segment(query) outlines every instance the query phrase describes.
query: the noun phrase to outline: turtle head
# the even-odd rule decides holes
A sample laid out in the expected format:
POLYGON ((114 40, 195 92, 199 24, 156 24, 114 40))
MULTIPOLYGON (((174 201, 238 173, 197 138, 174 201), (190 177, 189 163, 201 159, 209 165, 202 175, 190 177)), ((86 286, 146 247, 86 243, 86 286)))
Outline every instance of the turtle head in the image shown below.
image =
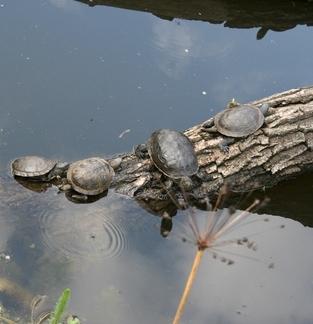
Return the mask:
POLYGON ((259 107, 259 108, 263 115, 266 115, 270 107, 268 103, 264 103, 260 106, 259 107))
POLYGON ((66 173, 69 167, 69 163, 65 162, 58 162, 51 172, 49 174, 49 180, 53 179, 54 178, 61 178, 66 177, 66 173))

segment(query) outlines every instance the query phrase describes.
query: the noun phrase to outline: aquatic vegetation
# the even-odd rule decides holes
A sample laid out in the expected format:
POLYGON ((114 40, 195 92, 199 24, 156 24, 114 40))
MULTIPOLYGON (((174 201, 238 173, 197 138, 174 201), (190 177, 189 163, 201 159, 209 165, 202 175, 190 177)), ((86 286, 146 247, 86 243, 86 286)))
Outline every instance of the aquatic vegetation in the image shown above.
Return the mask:
POLYGON ((68 317, 66 323, 67 324, 80 324, 80 321, 78 317, 73 315, 73 316, 68 317))
POLYGON ((57 302, 53 312, 51 313, 49 321, 49 324, 59 324, 63 323, 70 324, 80 324, 80 321, 78 317, 74 315, 70 315, 65 318, 67 319, 63 319, 67 305, 71 297, 71 290, 67 287, 62 293, 57 302))
MULTIPOLYGON (((179 302, 174 319, 172 324, 179 324, 194 281, 204 253, 207 250, 212 253, 214 259, 218 259, 228 265, 233 265, 234 260, 219 256, 217 252, 219 248, 232 243, 243 246, 255 251, 257 245, 246 237, 233 240, 220 240, 224 235, 232 230, 236 224, 238 224, 248 217, 251 211, 263 204, 264 202, 257 199, 247 208, 243 211, 239 211, 233 208, 219 209, 227 193, 227 188, 222 188, 217 198, 217 200, 211 211, 207 211, 206 224, 203 228, 199 226, 196 213, 190 208, 188 227, 191 232, 191 237, 187 237, 182 240, 189 241, 196 244, 197 249, 188 278, 186 282, 185 287, 179 302)), ((269 268, 273 268, 273 266, 269 266, 269 268)))
POLYGON ((71 290, 68 288, 66 288, 63 292, 61 296, 60 296, 53 312, 51 315, 51 319, 49 320, 49 324, 59 324, 64 313, 68 302, 71 296, 71 290))

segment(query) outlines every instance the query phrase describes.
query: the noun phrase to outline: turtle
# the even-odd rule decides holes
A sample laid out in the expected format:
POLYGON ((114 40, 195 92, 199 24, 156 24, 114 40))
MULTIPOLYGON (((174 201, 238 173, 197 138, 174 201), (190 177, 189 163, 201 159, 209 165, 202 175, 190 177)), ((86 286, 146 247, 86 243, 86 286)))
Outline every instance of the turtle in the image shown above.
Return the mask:
POLYGON ((190 184, 190 177, 196 174, 199 168, 197 157, 192 143, 186 135, 178 131, 169 129, 159 129, 152 133, 147 143, 137 146, 135 152, 139 157, 143 157, 147 153, 155 167, 163 174, 170 179, 175 180, 179 180, 181 185, 185 186, 185 190, 190 184))
MULTIPOLYGON (((135 153, 138 157, 143 158, 148 154, 154 166, 164 175, 169 179, 165 188, 169 197, 177 208, 180 209, 184 207, 170 194, 169 188, 174 181, 178 182, 181 188, 185 191, 191 191, 193 184, 190 178, 198 173, 199 167, 197 157, 192 143, 186 135, 178 131, 169 129, 160 129, 153 132, 148 140, 147 144, 138 145, 135 150, 135 153)), ((160 231, 162 236, 166 237, 172 229, 172 218, 166 211, 161 214, 161 226, 160 231)), ((164 185, 159 177, 159 181, 164 188, 164 185)))
POLYGON ((49 181, 57 177, 61 177, 65 174, 68 167, 68 163, 63 162, 59 162, 55 160, 51 160, 40 156, 24 156, 14 160, 11 164, 11 171, 13 176, 27 178, 33 181, 49 181))
POLYGON ((75 198, 84 200, 88 200, 88 196, 94 196, 102 194, 107 191, 113 179, 115 173, 112 167, 108 161, 102 158, 98 157, 89 158, 77 161, 71 164, 70 165, 67 171, 67 178, 66 183, 61 186, 60 189, 65 191, 74 190, 76 194, 75 198))
POLYGON ((269 104, 263 104, 259 107, 255 105, 251 104, 239 104, 233 99, 228 105, 226 109, 219 113, 213 118, 202 124, 202 130, 209 132, 217 132, 221 134, 225 137, 222 143, 220 143, 220 146, 223 151, 228 151, 228 144, 234 142, 235 138, 242 138, 247 136, 253 133, 262 127, 264 123, 264 116, 267 112, 269 108, 269 104))

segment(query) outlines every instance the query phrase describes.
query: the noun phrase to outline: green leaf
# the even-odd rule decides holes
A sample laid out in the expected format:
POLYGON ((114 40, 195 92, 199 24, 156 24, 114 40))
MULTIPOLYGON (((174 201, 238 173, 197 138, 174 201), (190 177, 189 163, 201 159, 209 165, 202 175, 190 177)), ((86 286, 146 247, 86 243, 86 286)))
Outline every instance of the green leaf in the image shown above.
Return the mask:
POLYGON ((63 315, 68 302, 71 296, 71 290, 68 288, 66 288, 63 292, 59 299, 51 316, 51 318, 49 322, 49 324, 59 324, 63 315))

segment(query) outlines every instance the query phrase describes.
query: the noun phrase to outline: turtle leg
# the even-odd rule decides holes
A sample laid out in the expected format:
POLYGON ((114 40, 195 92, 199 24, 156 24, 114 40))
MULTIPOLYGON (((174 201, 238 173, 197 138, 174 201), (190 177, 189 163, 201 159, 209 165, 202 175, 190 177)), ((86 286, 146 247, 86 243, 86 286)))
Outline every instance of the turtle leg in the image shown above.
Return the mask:
POLYGON ((197 178, 195 179, 199 179, 202 182, 208 182, 213 180, 213 179, 212 175, 209 174, 203 170, 200 170, 193 176, 197 178))
POLYGON ((192 179, 190 177, 184 176, 186 177, 182 177, 179 182, 179 185, 182 190, 186 192, 189 191, 191 191, 194 186, 192 179))
POLYGON ((222 141, 219 143, 219 147, 223 152, 224 153, 228 153, 229 151, 229 144, 230 144, 234 143, 235 139, 230 137, 223 137, 222 141))
POLYGON ((71 198, 77 201, 78 202, 86 202, 88 199, 88 195, 81 194, 77 193, 78 194, 73 194, 72 193, 71 198))
POLYGON ((148 149, 146 144, 140 144, 136 146, 135 145, 134 152, 135 154, 138 158, 143 159, 147 158, 148 156, 148 149))
POLYGON ((62 179, 60 183, 55 184, 59 191, 59 193, 68 191, 72 189, 72 188, 71 184, 66 180, 68 179, 62 179))

